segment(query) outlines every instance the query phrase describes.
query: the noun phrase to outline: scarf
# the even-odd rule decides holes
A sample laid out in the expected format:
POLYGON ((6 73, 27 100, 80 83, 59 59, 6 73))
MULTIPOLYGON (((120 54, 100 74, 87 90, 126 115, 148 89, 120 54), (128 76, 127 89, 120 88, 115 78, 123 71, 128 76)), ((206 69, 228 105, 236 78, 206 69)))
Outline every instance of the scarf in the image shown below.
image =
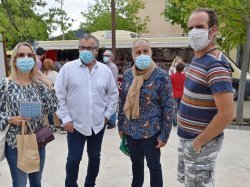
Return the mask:
POLYGON ((134 78, 128 92, 123 110, 128 120, 129 119, 132 117, 132 119, 138 119, 139 117, 139 103, 140 89, 144 82, 144 80, 147 80, 156 67, 156 64, 152 61, 150 66, 146 69, 142 71, 139 71, 137 70, 135 65, 133 65, 132 70, 132 71, 134 78))

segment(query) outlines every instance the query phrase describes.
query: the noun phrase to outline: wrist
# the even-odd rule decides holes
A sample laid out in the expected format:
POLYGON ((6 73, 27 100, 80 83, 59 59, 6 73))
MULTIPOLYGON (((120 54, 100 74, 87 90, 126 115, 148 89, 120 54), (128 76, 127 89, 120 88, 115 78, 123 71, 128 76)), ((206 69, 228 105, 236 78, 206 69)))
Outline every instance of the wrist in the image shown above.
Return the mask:
POLYGON ((12 123, 12 119, 13 117, 12 116, 8 118, 8 123, 12 124, 10 123, 12 123))

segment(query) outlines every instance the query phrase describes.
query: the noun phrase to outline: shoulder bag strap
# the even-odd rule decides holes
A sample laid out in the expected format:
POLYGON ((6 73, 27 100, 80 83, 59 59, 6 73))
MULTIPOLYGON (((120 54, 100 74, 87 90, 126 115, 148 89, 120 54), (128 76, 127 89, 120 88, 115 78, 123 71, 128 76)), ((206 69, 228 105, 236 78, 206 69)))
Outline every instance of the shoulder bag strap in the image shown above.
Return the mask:
MULTIPOLYGON (((10 112, 9 111, 9 99, 7 98, 9 98, 8 94, 9 82, 9 78, 7 77, 5 78, 6 84, 5 91, 4 91, 6 94, 6 113, 10 112)), ((9 129, 10 124, 8 122, 8 124, 5 128, 9 129)))

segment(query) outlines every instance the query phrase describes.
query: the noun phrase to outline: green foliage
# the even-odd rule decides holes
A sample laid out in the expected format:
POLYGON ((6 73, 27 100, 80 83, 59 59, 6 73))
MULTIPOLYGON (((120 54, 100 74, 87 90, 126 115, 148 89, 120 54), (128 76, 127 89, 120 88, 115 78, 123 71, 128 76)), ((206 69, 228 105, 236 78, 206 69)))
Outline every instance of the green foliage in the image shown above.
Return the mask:
POLYGON ((222 37, 221 46, 226 50, 232 49, 232 48, 244 43, 246 40, 246 20, 250 18, 250 0, 206 0, 208 1, 198 0, 195 1, 191 0, 169 0, 169 4, 167 5, 165 10, 163 13, 166 18, 173 24, 180 24, 183 29, 187 32, 187 24, 188 18, 193 10, 199 7, 213 8, 217 13, 220 25, 220 33, 222 37))
POLYGON ((55 8, 50 8, 48 12, 41 15, 41 16, 46 23, 48 28, 47 28, 49 33, 50 33, 58 29, 59 26, 64 34, 65 32, 69 32, 72 25, 72 23, 74 20, 67 16, 67 13, 63 9, 62 5, 63 7, 64 0, 54 0, 59 3, 60 3, 61 8, 53 7, 55 8))
MULTIPOLYGON (((150 21, 148 16, 143 19, 138 16, 139 11, 140 9, 144 9, 144 4, 142 1, 138 0, 130 0, 128 4, 128 0, 116 0, 116 29, 119 30, 126 30, 135 32, 140 33, 146 33, 147 31, 147 23, 150 21)), ((96 0, 95 4, 89 6, 89 8, 87 12, 81 12, 83 17, 85 21, 81 23, 81 28, 83 28, 88 32, 94 32, 100 30, 111 30, 112 26, 111 21, 111 1, 109 0, 96 0)))
POLYGON ((72 24, 72 20, 69 18, 64 10, 60 8, 53 8, 49 9, 49 11, 42 14, 37 13, 37 10, 43 8, 48 4, 43 0, 0 0, 0 32, 3 32, 5 35, 7 43, 7 48, 11 49, 19 42, 26 41, 32 44, 36 40, 47 40, 50 33, 55 30, 60 26, 64 31, 68 31, 72 24))
POLYGON ((22 41, 26 41, 31 43, 37 39, 46 39, 48 36, 46 23, 39 16, 34 13, 33 7, 37 6, 38 4, 42 6, 45 4, 41 1, 37 2, 33 0, 0 0, 0 32, 6 33, 5 34, 7 42, 7 48, 12 48, 17 43, 22 41))

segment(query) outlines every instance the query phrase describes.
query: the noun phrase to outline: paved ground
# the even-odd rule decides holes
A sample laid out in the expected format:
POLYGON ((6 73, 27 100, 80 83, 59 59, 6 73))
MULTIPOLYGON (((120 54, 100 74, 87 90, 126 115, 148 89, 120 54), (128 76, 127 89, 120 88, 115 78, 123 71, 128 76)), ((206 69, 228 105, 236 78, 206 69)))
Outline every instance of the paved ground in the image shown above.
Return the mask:
MULTIPOLYGON (((225 132, 225 141, 221 153, 220 153, 217 161, 216 182, 216 187, 250 187, 250 131, 236 130, 227 129, 225 132)), ((126 187, 130 186, 131 178, 131 164, 129 158, 121 153, 118 148, 120 141, 117 133, 117 129, 106 130, 104 138, 102 154, 101 166, 99 175, 97 179, 97 187, 126 187)), ((56 132, 56 140, 51 143, 47 146, 47 155, 45 167, 43 175, 43 187, 64 187, 66 154, 67 152, 66 141, 66 135, 62 135, 56 132)), ((178 138, 176 134, 176 129, 173 129, 167 146, 162 149, 162 158, 161 156, 164 180, 164 186, 169 187, 179 187, 184 186, 176 181, 177 155, 178 138)), ((5 161, 0 163, 0 187, 11 187, 11 179, 8 166, 5 159, 5 161)), ((83 186, 83 182, 86 171, 87 156, 85 151, 81 165, 78 182, 79 186, 83 186)), ((245 108, 244 117, 250 117, 250 101, 246 101, 245 108)), ((149 173, 147 167, 145 167, 145 179, 144 186, 149 187, 149 173)))

